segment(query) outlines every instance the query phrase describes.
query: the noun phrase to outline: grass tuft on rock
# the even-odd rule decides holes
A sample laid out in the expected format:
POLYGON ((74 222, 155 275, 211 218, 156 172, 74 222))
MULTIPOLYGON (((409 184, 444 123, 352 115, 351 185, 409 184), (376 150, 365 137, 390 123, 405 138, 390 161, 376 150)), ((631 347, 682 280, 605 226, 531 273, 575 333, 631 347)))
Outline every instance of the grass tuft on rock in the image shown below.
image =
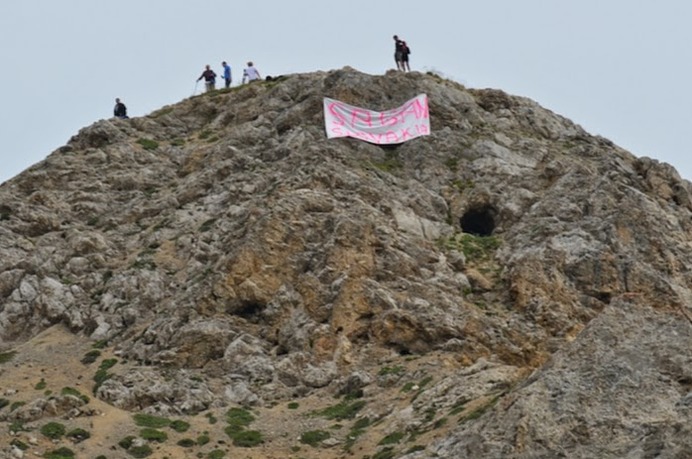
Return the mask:
POLYGON ((144 413, 137 413, 133 415, 133 419, 136 425, 140 427, 159 428, 166 427, 170 426, 172 422, 170 419, 144 413))
POLYGON ((314 412, 315 415, 322 416, 331 420, 338 420, 353 419, 360 410, 365 406, 366 402, 362 400, 357 400, 355 401, 343 401, 336 405, 314 412))
POLYGON ((300 437, 300 442, 311 446, 315 447, 325 440, 331 436, 328 432, 321 430, 314 430, 308 431, 303 433, 300 437))

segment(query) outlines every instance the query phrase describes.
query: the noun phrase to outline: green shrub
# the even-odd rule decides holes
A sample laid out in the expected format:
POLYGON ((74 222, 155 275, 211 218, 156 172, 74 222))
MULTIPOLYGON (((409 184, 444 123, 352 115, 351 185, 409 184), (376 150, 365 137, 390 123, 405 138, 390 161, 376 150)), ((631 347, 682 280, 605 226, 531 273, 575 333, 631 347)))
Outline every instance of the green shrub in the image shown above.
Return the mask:
POLYGON ((394 375, 399 375, 403 373, 404 371, 404 367, 400 366, 388 367, 390 366, 385 366, 380 369, 378 373, 379 376, 394 375))
POLYGON ((240 447, 253 447, 263 443, 264 440, 261 432, 254 430, 243 430, 245 431, 236 432, 232 437, 233 441, 233 445, 240 447))
POLYGON ((408 382, 402 387, 401 391, 404 392, 410 392, 413 388, 415 385, 416 384, 412 382, 408 382))
POLYGON ((466 233, 458 233, 438 240, 438 246, 448 250, 458 250, 464 253, 467 259, 476 261, 486 259, 501 245, 501 240, 495 236, 478 236, 466 233))
POLYGON ((198 231, 201 232, 206 232, 212 229, 213 226, 217 219, 216 218, 212 218, 207 220, 201 224, 198 231))
POLYGON ((222 450, 217 449, 212 451, 207 455, 207 459, 221 459, 225 457, 225 452, 222 450))
POLYGON ((189 448, 195 446, 196 444, 195 440, 189 438, 185 438, 180 440, 177 442, 177 445, 182 447, 189 448))
POLYGON ((483 405, 479 407, 465 416, 464 416, 459 419, 459 423, 463 423, 469 421, 479 418, 489 410, 496 404, 499 399, 499 396, 496 396, 483 405))
POLYGON ((418 384, 421 389, 423 388, 430 383, 433 379, 433 377, 431 376, 427 376, 418 383, 418 384))
POLYGON ((108 373, 108 370, 114 366, 117 362, 117 359, 106 359, 102 361, 93 378, 96 384, 93 389, 94 394, 97 390, 104 382, 112 377, 112 374, 108 373))
POLYGON ((235 426, 244 427, 249 426, 255 419, 253 415, 248 411, 244 409, 240 408, 230 408, 226 414, 226 419, 227 423, 231 426, 235 426))
POLYGON ((153 452, 150 446, 145 444, 146 445, 136 446, 132 447, 127 451, 130 456, 137 458, 144 458, 150 456, 153 452))
POLYGON ((47 384, 44 378, 41 378, 39 382, 39 383, 36 384, 34 388, 37 390, 44 390, 47 386, 47 384))
POLYGON ((41 427, 40 430, 41 434, 51 439, 55 440, 61 438, 66 433, 66 429, 64 425, 60 423, 54 422, 49 422, 41 427))
POLYGON ((164 432, 153 428, 145 428, 140 431, 140 437, 148 441, 155 441, 159 443, 163 443, 168 439, 168 435, 164 432))
POLYGON ((157 141, 151 139, 141 138, 137 140, 137 143, 142 146, 145 150, 153 150, 157 149, 159 145, 157 141))
POLYGON ((295 402, 291 402, 287 404, 288 409, 294 410, 299 408, 299 403, 295 402))
POLYGON ((309 445, 313 447, 317 446, 318 444, 330 437, 330 435, 328 432, 321 430, 314 430, 312 431, 308 431, 303 433, 300 437, 300 442, 309 445))
POLYGON ((17 352, 15 351, 7 351, 9 352, 4 352, 0 353, 0 364, 3 364, 8 362, 12 360, 15 356, 17 352))
POLYGON ((90 402, 90 398, 87 396, 82 394, 78 390, 71 387, 64 387, 61 391, 61 395, 68 395, 76 397, 80 399, 86 404, 90 402))
POLYGON ((49 459, 71 459, 75 457, 75 452, 66 447, 62 447, 55 450, 45 453, 44 458, 49 459))
POLYGON ((338 404, 316 412, 317 415, 323 416, 328 419, 341 420, 354 418, 357 413, 366 405, 365 401, 361 400, 351 402, 345 401, 338 404))
POLYGON ((372 459, 393 459, 394 457, 394 453, 393 448, 389 447, 386 447, 379 451, 373 456, 372 455, 372 459))
POLYGON ((169 427, 175 431, 181 433, 185 432, 190 428, 190 424, 182 420, 175 420, 171 422, 169 427))
POLYGON ((29 445, 25 443, 17 438, 13 438, 11 442, 10 441, 10 445, 15 447, 23 451, 25 451, 29 449, 29 445))
POLYGON ((14 411, 22 406, 23 406, 27 403, 24 401, 15 401, 17 402, 13 402, 10 407, 10 411, 14 411))
POLYGON ((11 433, 16 433, 24 431, 30 431, 23 424, 23 422, 19 421, 12 421, 8 427, 8 431, 11 433))
POLYGON ((355 422, 351 428, 346 438, 344 446, 345 450, 349 451, 357 439, 359 437, 365 433, 365 429, 370 425, 370 419, 367 417, 362 417, 355 422))
POLYGON ((448 418, 447 417, 443 417, 434 422, 433 428, 438 429, 442 427, 447 424, 448 420, 448 418))
POLYGON ((114 358, 109 358, 111 359, 104 359, 101 363, 99 367, 99 369, 106 370, 108 370, 118 363, 118 360, 114 358))
POLYGON ((78 443, 87 439, 91 436, 89 432, 81 428, 76 428, 66 433, 66 437, 72 440, 73 442, 78 443))
POLYGON ((249 431, 244 429, 255 420, 253 415, 248 411, 241 408, 231 408, 226 413, 226 420, 228 424, 224 431, 233 441, 234 445, 242 447, 252 447, 263 442, 263 435, 258 431, 249 431))
POLYGON ((5 398, 0 398, 0 410, 7 406, 11 403, 10 400, 9 400, 5 398))
POLYGON ((197 445, 202 446, 208 444, 211 440, 209 435, 205 433, 206 434, 199 435, 196 440, 197 445))
POLYGON ((101 355, 101 351, 97 349, 93 349, 86 353, 80 361, 83 364, 87 365, 92 363, 96 361, 101 355))
MULTIPOLYGON (((104 339, 105 340, 99 340, 95 342, 92 346, 93 349, 103 349, 107 346, 108 342, 108 341, 104 339)), ((107 270, 103 275, 103 281, 105 282, 112 277, 113 273, 109 270, 107 270)))
POLYGON ((370 424, 370 420, 367 416, 359 419, 354 423, 352 429, 363 429, 367 428, 370 424))
POLYGON ((121 439, 118 443, 118 445, 124 449, 128 449, 132 446, 133 442, 136 438, 135 436, 128 436, 121 439))
POLYGON ((467 401, 465 399, 454 404, 451 408, 449 412, 449 415, 455 415, 460 413, 463 412, 466 406, 467 401))
POLYGON ((134 422, 138 426, 143 427, 158 428, 167 427, 171 424, 171 420, 166 418, 148 414, 142 413, 137 413, 133 415, 134 422))
POLYGON ((379 445, 383 445, 394 444, 398 443, 402 440, 405 435, 403 432, 394 432, 384 437, 378 444, 379 445))

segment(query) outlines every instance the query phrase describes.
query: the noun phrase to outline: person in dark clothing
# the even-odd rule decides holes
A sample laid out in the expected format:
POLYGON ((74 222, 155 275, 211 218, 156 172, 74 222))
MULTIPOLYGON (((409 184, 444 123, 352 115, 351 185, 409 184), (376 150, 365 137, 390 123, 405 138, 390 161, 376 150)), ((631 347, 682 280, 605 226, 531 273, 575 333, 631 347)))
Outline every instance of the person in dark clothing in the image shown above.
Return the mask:
POLYGON ((394 35, 393 38, 395 42, 395 52, 394 56, 397 67, 397 70, 406 70, 403 63, 404 43, 397 35, 394 35))
POLYGON ((128 119, 127 113, 127 109, 124 103, 118 98, 116 98, 115 101, 116 103, 114 109, 114 116, 118 118, 124 119, 128 119))
POLYGON ((205 69, 201 75, 197 80, 198 81, 204 78, 205 82, 206 91, 210 91, 215 89, 215 84, 216 74, 212 69, 211 71, 210 65, 206 65, 205 69))
POLYGON ((409 60, 410 49, 409 48, 405 41, 402 41, 402 70, 406 71, 410 71, 409 60))

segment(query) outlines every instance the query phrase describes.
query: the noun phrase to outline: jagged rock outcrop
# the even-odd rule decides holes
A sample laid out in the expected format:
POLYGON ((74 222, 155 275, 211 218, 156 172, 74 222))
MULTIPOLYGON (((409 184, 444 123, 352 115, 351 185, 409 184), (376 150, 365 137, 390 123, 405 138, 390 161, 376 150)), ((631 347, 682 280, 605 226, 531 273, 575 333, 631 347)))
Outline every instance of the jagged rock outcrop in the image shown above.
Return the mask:
POLYGON ((394 73, 375 77, 348 69, 302 74, 191 98, 142 118, 100 121, 80 131, 67 145, 0 187, 0 343, 9 348, 60 322, 75 333, 108 343, 130 368, 102 383, 95 395, 118 407, 162 413, 195 413, 228 403, 259 407, 323 391, 377 395, 380 390, 407 382, 422 392, 409 405, 373 407, 369 414, 404 432, 430 431, 441 422, 434 410, 451 411, 444 436, 405 457, 681 457, 692 449, 690 412, 692 309, 692 212, 691 187, 671 166, 633 155, 529 100, 494 90, 472 90, 433 75, 394 73), (394 147, 383 147, 351 139, 327 140, 323 132, 322 97, 379 110, 395 107, 420 92, 429 96, 432 134, 394 147), (425 386, 423 373, 380 372, 386 360, 402 367, 421 355, 441 363, 425 386))

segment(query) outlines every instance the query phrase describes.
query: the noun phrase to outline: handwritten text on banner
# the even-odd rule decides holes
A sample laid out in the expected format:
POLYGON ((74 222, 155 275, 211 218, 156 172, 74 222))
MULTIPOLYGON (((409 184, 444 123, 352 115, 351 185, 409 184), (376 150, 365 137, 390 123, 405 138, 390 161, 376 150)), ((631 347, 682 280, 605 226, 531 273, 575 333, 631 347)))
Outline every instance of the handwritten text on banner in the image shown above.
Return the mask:
POLYGON ((427 95, 421 94, 400 107, 383 112, 379 112, 352 106, 336 100, 324 98, 325 127, 328 138, 347 137, 352 137, 376 144, 395 144, 404 142, 420 136, 430 134, 430 124, 427 95))

